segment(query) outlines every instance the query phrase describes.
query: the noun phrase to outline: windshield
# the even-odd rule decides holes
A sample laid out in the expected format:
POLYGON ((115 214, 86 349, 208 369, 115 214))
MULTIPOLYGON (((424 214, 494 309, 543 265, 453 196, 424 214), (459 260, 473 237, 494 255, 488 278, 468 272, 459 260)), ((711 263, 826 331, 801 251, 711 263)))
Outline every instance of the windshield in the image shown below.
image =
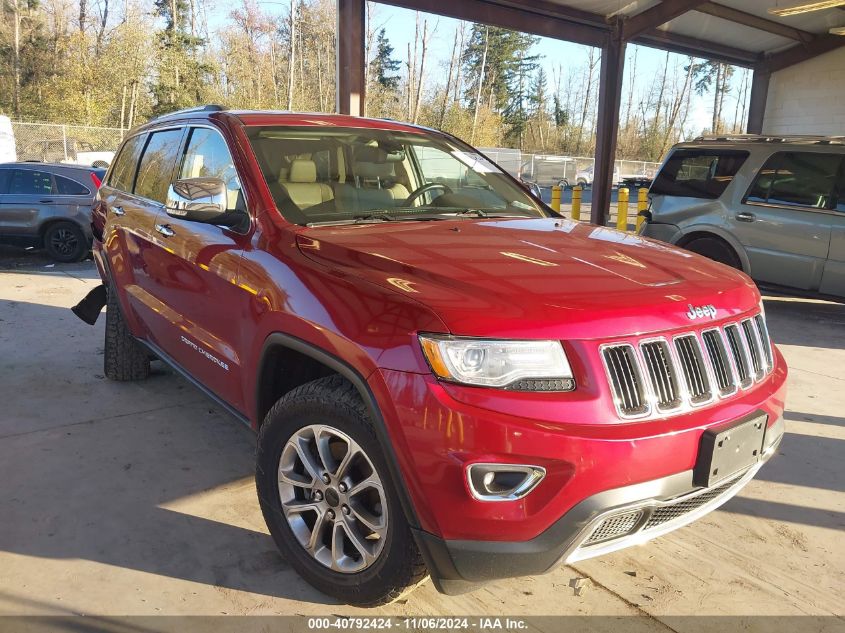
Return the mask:
POLYGON ((249 126, 246 131, 255 155, 278 209, 291 223, 306 224, 448 219, 458 217, 548 217, 552 213, 477 151, 440 134, 336 127, 249 126))

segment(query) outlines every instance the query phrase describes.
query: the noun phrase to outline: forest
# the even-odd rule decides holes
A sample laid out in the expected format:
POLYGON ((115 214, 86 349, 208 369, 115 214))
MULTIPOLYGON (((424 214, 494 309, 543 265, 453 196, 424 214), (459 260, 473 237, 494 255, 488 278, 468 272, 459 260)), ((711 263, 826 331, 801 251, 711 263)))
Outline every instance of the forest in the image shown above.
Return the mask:
MULTIPOLYGON (((255 0, 236 0, 222 12, 204 0, 1 0, 3 16, 0 32, 0 112, 18 120, 129 128, 157 114, 202 103, 217 103, 234 108, 333 111, 335 102, 335 0, 283 0, 258 4, 255 0)), ((591 48, 584 64, 549 63, 535 52, 535 36, 480 24, 460 23, 447 33, 440 18, 418 13, 405 50, 396 50, 379 15, 380 6, 369 2, 366 39, 367 115, 404 120, 448 131, 478 146, 514 147, 525 151, 583 156, 593 155, 600 52, 591 48), (434 35, 452 44, 432 54, 434 35)), ((693 95, 706 97, 713 115, 709 131, 734 132, 743 129, 750 80, 746 72, 718 62, 666 55, 658 76, 638 77, 637 62, 642 49, 629 47, 617 157, 656 161, 679 139, 706 131, 692 128, 690 117, 693 95)))

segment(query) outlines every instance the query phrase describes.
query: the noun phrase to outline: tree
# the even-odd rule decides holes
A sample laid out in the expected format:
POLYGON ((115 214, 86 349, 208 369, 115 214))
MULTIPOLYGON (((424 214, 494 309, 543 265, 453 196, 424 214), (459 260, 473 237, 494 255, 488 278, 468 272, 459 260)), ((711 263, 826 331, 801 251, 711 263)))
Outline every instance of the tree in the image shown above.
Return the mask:
POLYGON ((704 95, 713 89, 713 103, 711 132, 720 133, 723 123, 722 118, 722 111, 725 95, 730 89, 730 80, 734 72, 734 68, 727 64, 711 60, 698 63, 692 63, 692 72, 695 79, 694 88, 697 94, 704 95))
POLYGON ((152 90, 155 101, 155 114, 192 106, 205 100, 206 86, 210 84, 209 77, 213 68, 199 59, 199 48, 204 44, 204 40, 190 31, 190 27, 194 20, 191 14, 191 4, 186 0, 154 0, 155 13, 165 21, 165 27, 157 33, 159 47, 158 76, 152 90))
POLYGON ((392 57, 394 49, 386 36, 386 32, 383 27, 378 33, 376 40, 376 49, 374 57, 370 62, 370 71, 375 80, 378 85, 387 90, 398 90, 401 78, 397 73, 401 67, 401 61, 392 57))

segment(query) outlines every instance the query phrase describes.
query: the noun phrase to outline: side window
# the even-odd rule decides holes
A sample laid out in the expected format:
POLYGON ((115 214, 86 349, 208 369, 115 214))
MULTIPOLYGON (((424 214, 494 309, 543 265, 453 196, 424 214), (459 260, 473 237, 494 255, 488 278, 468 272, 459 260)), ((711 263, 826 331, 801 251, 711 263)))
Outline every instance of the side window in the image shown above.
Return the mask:
POLYGON ((9 187, 9 194, 22 195, 49 195, 53 193, 53 179, 51 174, 43 171, 17 169, 13 171, 9 187))
POLYGON ((89 195, 91 192, 84 186, 82 184, 71 179, 56 175, 55 177, 57 193, 63 195, 89 195))
POLYGON ((717 199, 722 195, 748 156, 748 152, 735 150, 679 149, 672 153, 657 176, 650 190, 651 194, 710 199, 717 199))
POLYGON ((781 152, 771 156, 760 171, 747 196, 746 201, 766 203, 781 206, 796 206, 823 209, 831 209, 835 184, 841 161, 841 155, 804 152, 781 152))
POLYGON ((0 194, 7 194, 8 190, 9 183, 12 170, 8 169, 0 169, 0 194))
POLYGON ((136 168, 145 135, 138 135, 131 138, 125 143, 118 156, 113 166, 107 184, 111 187, 126 192, 131 192, 135 176, 136 168))
POLYGON ((213 177, 223 180, 227 188, 229 209, 238 208, 241 185, 230 153, 226 143, 220 133, 207 128, 191 128, 190 136, 179 174, 179 179, 202 177, 213 177))
POLYGON ((138 169, 134 192, 138 195, 163 204, 166 200, 167 190, 170 184, 173 170, 178 155, 183 129, 176 129, 151 133, 143 154, 138 169))

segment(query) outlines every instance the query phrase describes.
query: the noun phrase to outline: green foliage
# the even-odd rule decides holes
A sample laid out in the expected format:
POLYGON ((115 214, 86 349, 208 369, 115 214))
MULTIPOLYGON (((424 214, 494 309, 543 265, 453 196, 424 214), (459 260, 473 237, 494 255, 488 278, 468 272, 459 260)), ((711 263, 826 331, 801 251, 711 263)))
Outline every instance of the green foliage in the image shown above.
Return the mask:
POLYGON ((376 44, 376 52, 370 64, 370 71, 378 85, 387 90, 398 90, 401 78, 397 73, 401 67, 401 62, 392 57, 394 49, 387 38, 385 29, 383 27, 377 35, 376 44))

